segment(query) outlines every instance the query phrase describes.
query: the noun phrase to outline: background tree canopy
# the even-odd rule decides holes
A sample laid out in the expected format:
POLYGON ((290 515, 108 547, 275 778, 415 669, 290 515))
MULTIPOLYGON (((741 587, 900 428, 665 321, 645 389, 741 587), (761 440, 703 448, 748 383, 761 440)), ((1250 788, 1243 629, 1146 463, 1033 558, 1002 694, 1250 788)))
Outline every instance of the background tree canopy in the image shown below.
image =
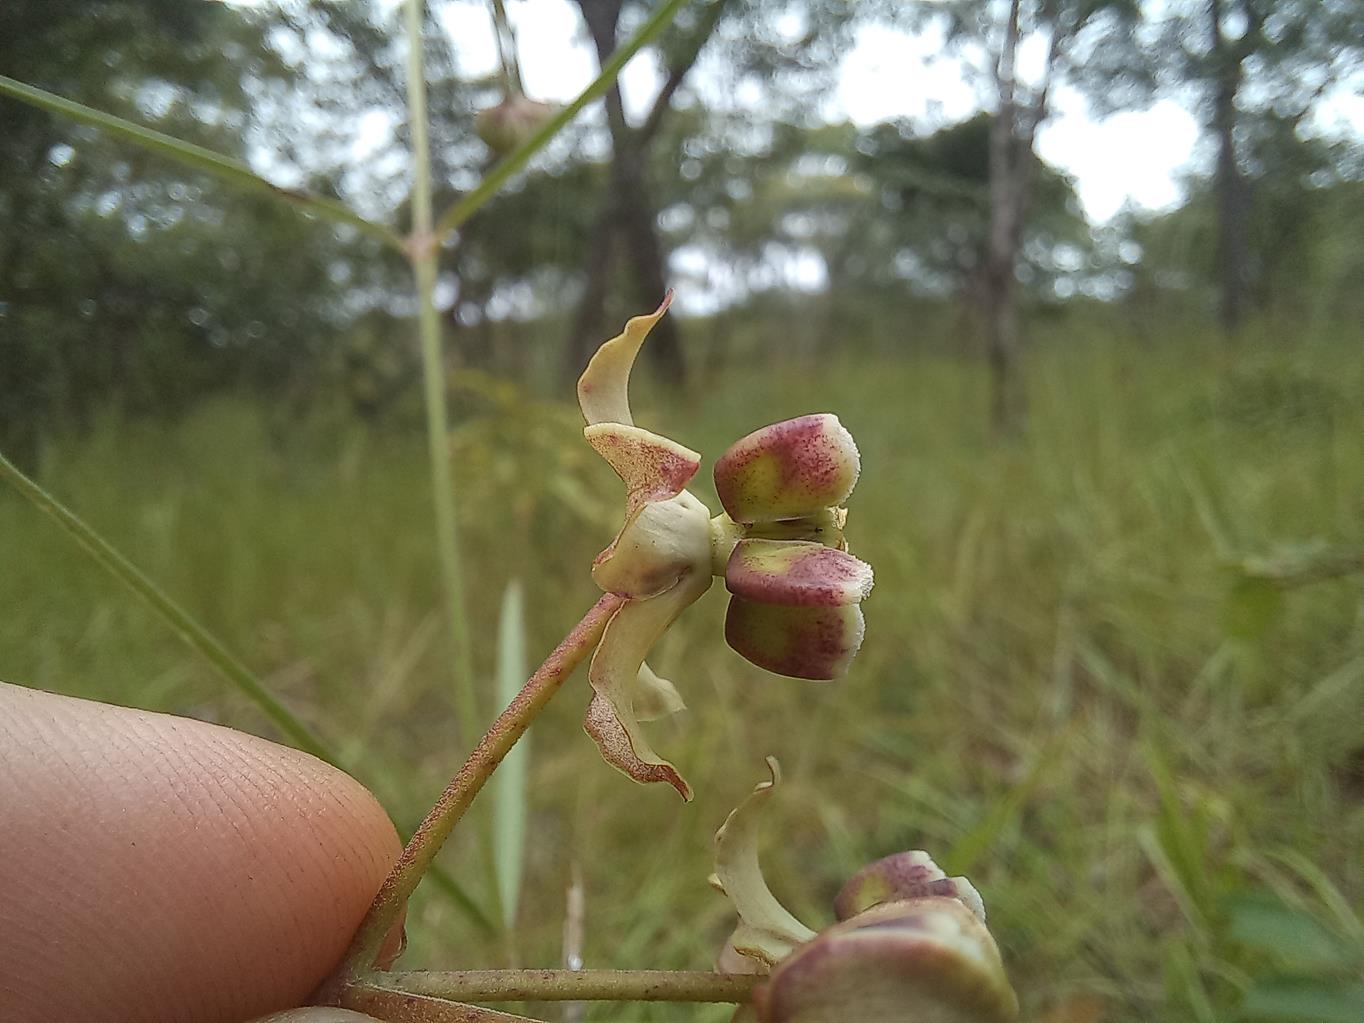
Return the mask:
MULTIPOLYGON (((579 732, 581 688, 534 730, 524 901, 514 941, 436 899, 412 914, 414 968, 458 948, 470 967, 560 961, 562 896, 580 866, 588 909, 584 959, 596 966, 709 968, 732 922, 706 889, 708 834, 756 780, 735 765, 736 749, 776 752, 789 772, 789 837, 769 850, 776 879, 810 921, 853 869, 896 849, 923 847, 980 886, 1028 1018, 1050 1023, 1358 1020, 1364 880, 1364 616, 1364 122, 1364 0, 694 0, 602 102, 593 104, 439 248, 436 287, 451 415, 431 432, 456 476, 457 536, 467 560, 469 645, 483 709, 491 710, 500 595, 514 579, 525 584, 527 649, 550 649, 570 611, 597 596, 585 569, 619 523, 619 483, 583 443, 571 387, 590 349, 675 286, 679 297, 634 376, 641 421, 714 457, 764 422, 828 408, 842 415, 863 451, 850 541, 878 573, 855 675, 827 688, 782 685, 723 649, 721 604, 700 603, 660 644, 656 668, 683 688, 691 709, 670 739, 702 793, 686 822, 602 769, 579 732), (1087 180, 1043 159, 1047 129, 1087 108, 1091 149, 1154 103, 1182 108, 1197 127, 1176 202, 1096 221, 1086 214, 1087 180), (923 82, 883 119, 851 119, 839 97, 869 39, 923 82), (937 102, 946 67, 968 101, 937 102)), ((447 624, 434 560, 411 268, 371 233, 319 220, 0 94, 0 450, 77 507, 345 750, 402 824, 411 824, 452 766, 447 624)), ((390 1, 12 0, 0 4, 0 74, 194 142, 406 231, 414 202, 401 8, 390 1)), ((121 703, 269 727, 6 491, 0 494, 0 677, 121 703)), ((425 12, 436 208, 468 196, 498 157, 478 135, 492 112, 536 98, 527 27, 541 17, 569 27, 553 57, 584 82, 661 5, 653 0, 428 0, 425 12)), ((447 865, 497 919, 476 841, 461 840, 447 865)), ((726 1019, 652 1005, 631 1020, 726 1019)))

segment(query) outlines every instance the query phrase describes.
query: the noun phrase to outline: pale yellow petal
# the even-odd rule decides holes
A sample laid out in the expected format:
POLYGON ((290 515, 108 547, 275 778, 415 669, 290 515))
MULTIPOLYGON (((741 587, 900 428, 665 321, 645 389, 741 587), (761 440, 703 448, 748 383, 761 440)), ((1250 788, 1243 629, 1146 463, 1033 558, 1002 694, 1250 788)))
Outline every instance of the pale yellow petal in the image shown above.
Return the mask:
POLYGON ((584 418, 589 425, 606 422, 633 425, 628 398, 628 386, 630 373, 638 352, 649 332, 667 310, 673 298, 670 290, 654 313, 630 319, 621 334, 602 344, 579 379, 577 387, 579 402, 584 418))
POLYGON ((716 835, 715 873, 720 885, 739 915, 739 925, 731 939, 731 946, 743 955, 771 966, 781 961, 796 947, 814 937, 815 932, 803 924, 781 905, 770 890, 762 874, 758 853, 761 813, 780 779, 780 768, 775 758, 767 757, 766 761, 772 779, 758 784, 748 798, 730 814, 716 835))

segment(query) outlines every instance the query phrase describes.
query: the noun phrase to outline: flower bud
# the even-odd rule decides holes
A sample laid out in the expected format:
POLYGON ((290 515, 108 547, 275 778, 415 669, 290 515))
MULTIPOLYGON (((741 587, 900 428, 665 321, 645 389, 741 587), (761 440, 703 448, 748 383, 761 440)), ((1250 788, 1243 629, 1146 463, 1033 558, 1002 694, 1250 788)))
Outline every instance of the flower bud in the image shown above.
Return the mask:
POLYGON ((516 92, 505 97, 497 105, 480 111, 475 119, 475 133, 498 156, 506 155, 529 140, 555 115, 557 109, 554 105, 532 100, 516 92))
POLYGON ((755 1001, 763 1023, 896 1023, 923 1020, 938 1023, 1006 1023, 1017 1018, 1017 1000, 1005 974, 996 944, 980 920, 956 898, 927 897, 875 907, 827 929, 795 951, 775 968, 767 987, 755 1001))
POLYGON ((846 673, 862 642, 865 624, 859 605, 827 606, 818 605, 800 606, 761 603, 733 596, 726 616, 725 637, 730 647, 756 665, 774 673, 796 678, 823 680, 838 678, 846 673))
POLYGON ((915 850, 887 856, 859 870, 843 887, 835 898, 834 909, 839 920, 846 920, 878 904, 929 896, 956 898, 984 923, 985 911, 983 901, 974 886, 964 877, 948 878, 926 852, 915 850))
POLYGON ((841 606, 858 603, 868 595, 874 583, 871 567, 845 552, 812 542, 745 539, 737 542, 725 569, 726 586, 732 594, 751 601, 792 606, 841 606))
POLYGON ((750 523, 799 518, 841 505, 852 491, 860 470, 860 457, 851 435, 831 413, 804 416, 765 427, 737 441, 717 461, 714 471, 717 493, 726 512, 735 522, 750 523))

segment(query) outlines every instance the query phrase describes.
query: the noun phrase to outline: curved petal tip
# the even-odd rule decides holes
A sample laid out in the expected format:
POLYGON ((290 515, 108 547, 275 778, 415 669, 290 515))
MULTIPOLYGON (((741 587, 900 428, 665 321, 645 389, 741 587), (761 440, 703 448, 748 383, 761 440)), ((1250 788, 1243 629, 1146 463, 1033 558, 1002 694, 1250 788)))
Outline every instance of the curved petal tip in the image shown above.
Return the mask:
POLYGON ((650 331, 670 306, 674 293, 669 290, 658 308, 651 314, 630 318, 621 334, 603 343, 592 358, 578 382, 577 392, 583 416, 589 426, 604 422, 633 425, 628 398, 628 385, 631 370, 641 346, 650 331))

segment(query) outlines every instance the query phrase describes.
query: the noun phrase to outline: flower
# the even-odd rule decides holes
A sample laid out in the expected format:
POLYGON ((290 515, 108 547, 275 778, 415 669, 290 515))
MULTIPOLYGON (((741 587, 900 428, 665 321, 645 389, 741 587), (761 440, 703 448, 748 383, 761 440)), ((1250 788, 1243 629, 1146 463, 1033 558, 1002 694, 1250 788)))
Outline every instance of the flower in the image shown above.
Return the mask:
POLYGON ((734 1018, 762 1023, 891 1023, 897 1021, 933 1020, 948 1023, 1007 1023, 1017 1017, 1017 1000, 1005 974, 996 944, 986 927, 984 905, 974 887, 964 878, 948 878, 921 850, 897 854, 874 863, 855 874, 834 901, 839 921, 817 934, 794 917, 773 897, 760 871, 757 847, 759 816, 780 781, 779 764, 767 758, 771 780, 760 783, 716 834, 716 871, 710 882, 733 903, 740 921, 717 964, 722 971, 767 973, 768 980, 756 988, 750 1005, 741 1007, 734 1018))
POLYGON ((625 520, 613 541, 594 561, 592 576, 602 590, 628 598, 608 622, 588 671, 594 693, 584 725, 608 762, 639 782, 667 782, 688 800, 692 791, 675 767, 652 750, 640 722, 678 711, 684 704, 674 685, 651 672, 644 658, 670 624, 721 575, 732 596, 725 629, 729 645, 759 666, 794 677, 829 680, 845 673, 865 631, 859 604, 872 587, 872 569, 847 553, 842 531, 846 515, 840 506, 851 491, 861 466, 853 439, 832 414, 804 416, 758 430, 732 445, 715 465, 715 483, 726 513, 712 518, 706 506, 685 489, 700 467, 699 453, 634 424, 627 396, 630 372, 645 338, 671 304, 671 291, 655 312, 630 319, 621 334, 600 346, 578 382, 577 394, 585 422, 584 437, 626 484, 625 520))
POLYGON ((841 530, 847 516, 841 506, 850 494, 860 472, 860 458, 852 437, 832 413, 804 416, 760 429, 732 445, 715 464, 715 487, 727 514, 715 523, 718 536, 735 538, 721 573, 732 596, 726 619, 726 639, 733 648, 755 664, 779 674, 810 679, 832 679, 845 673, 862 640, 865 625, 859 605, 874 584, 871 567, 847 553, 841 530))

